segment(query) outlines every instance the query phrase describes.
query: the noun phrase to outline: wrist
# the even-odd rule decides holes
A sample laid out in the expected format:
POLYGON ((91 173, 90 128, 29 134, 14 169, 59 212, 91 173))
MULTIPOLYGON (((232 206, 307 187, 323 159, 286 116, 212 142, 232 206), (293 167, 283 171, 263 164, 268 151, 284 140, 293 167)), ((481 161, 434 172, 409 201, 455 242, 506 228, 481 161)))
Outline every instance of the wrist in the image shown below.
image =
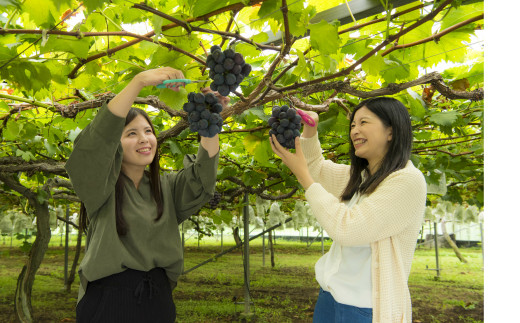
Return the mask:
POLYGON ((129 85, 131 86, 138 91, 139 91, 145 87, 146 85, 144 81, 141 76, 141 74, 137 74, 130 82, 129 85))
POLYGON ((310 138, 317 134, 317 126, 311 127, 313 126, 305 125, 304 124, 304 128, 302 133, 302 137, 306 138, 310 138))
POLYGON ((207 151, 210 158, 214 156, 218 153, 219 149, 219 136, 217 133, 215 136, 210 138, 208 137, 202 137, 201 135, 201 146, 207 151))
POLYGON ((305 191, 306 190, 314 183, 314 181, 309 172, 305 172, 296 177, 298 181, 301 184, 305 191))

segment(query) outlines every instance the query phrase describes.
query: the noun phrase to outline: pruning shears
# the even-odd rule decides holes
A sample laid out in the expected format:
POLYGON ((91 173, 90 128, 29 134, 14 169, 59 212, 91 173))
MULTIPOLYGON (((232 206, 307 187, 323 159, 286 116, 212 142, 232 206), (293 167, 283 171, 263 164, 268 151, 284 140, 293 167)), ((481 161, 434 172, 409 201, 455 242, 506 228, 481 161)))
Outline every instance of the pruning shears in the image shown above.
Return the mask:
POLYGON ((168 79, 170 80, 166 80, 156 86, 158 88, 164 88, 168 87, 166 85, 170 83, 183 83, 187 84, 194 83, 201 83, 208 82, 208 80, 199 80, 181 79, 168 79))
POLYGON ((308 114, 303 111, 299 109, 296 109, 297 112, 301 117, 304 122, 310 126, 314 127, 316 123, 315 123, 314 119, 311 118, 308 114))

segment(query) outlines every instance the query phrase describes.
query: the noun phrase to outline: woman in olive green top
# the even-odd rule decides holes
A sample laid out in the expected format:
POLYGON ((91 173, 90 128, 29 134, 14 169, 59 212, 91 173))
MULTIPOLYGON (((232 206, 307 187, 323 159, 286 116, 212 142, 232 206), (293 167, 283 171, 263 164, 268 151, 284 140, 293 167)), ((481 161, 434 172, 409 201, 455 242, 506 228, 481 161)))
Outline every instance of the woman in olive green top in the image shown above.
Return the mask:
MULTIPOLYGON (((168 79, 183 78, 181 71, 166 67, 139 73, 118 95, 100 109, 95 118, 76 138, 73 151, 66 165, 66 169, 75 190, 84 205, 88 219, 87 242, 85 255, 79 267, 80 285, 77 308, 77 322, 174 322, 176 314, 171 292, 183 270, 183 254, 178 225, 203 206, 213 194, 216 180, 219 146, 218 134, 211 138, 202 137, 197 155, 186 155, 184 161, 184 170, 159 175, 159 159, 157 142, 153 126, 146 113, 131 106, 142 88, 159 84, 168 79)), ((223 106, 230 100, 226 97, 219 97, 223 106)), ((170 89, 177 90, 181 84, 171 84, 170 89)))

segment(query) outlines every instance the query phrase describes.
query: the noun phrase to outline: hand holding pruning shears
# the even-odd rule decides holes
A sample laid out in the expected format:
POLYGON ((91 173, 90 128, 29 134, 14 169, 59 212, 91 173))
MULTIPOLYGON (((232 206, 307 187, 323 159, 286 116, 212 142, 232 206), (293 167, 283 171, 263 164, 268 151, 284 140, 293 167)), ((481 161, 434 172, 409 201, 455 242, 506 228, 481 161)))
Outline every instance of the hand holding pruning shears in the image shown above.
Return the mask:
MULTIPOLYGON (((162 67, 160 68, 146 70, 137 74, 132 81, 140 88, 143 88, 147 86, 155 86, 162 83, 164 80, 185 79, 182 71, 169 67, 162 67)), ((180 86, 184 86, 184 83, 180 82, 170 83, 169 82, 168 87, 175 91, 179 90, 180 86)))
POLYGON ((180 83, 185 83, 180 85, 184 85, 192 83, 201 83, 208 82, 208 80, 193 80, 181 78, 178 79, 171 79, 165 80, 160 84, 156 85, 157 88, 171 88, 172 85, 177 86, 179 86, 180 83))
POLYGON ((296 108, 297 113, 301 116, 303 122, 308 125, 312 127, 314 127, 317 123, 319 118, 317 114, 316 113, 312 111, 304 112, 303 110, 297 109, 296 108))
POLYGON ((314 136, 316 134, 317 130, 317 126, 319 119, 319 117, 317 113, 312 111, 303 111, 298 109, 297 111, 300 116, 302 117, 302 121, 304 124, 304 126, 302 134, 303 137, 310 138, 314 136))

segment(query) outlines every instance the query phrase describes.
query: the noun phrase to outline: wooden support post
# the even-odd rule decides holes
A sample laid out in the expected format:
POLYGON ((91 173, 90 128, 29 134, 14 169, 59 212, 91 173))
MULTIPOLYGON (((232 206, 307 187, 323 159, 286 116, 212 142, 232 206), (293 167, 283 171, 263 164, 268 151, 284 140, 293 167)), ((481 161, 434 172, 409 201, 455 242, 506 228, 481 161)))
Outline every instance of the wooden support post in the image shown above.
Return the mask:
POLYGON ((435 221, 434 226, 434 240, 435 248, 436 266, 436 270, 437 274, 436 275, 435 280, 440 280, 440 273, 439 254, 438 247, 437 228, 437 224, 435 221))
POLYGON ((247 191, 244 195, 243 223, 244 225, 244 279, 244 311, 241 315, 245 317, 250 317, 251 313, 250 309, 251 303, 249 290, 250 288, 250 266, 249 240, 249 201, 248 194, 247 191))
POLYGON ((66 287, 68 279, 68 258, 69 238, 69 226, 68 224, 70 213, 69 205, 67 205, 66 210, 66 220, 65 224, 66 228, 65 232, 65 242, 64 263, 64 286, 66 287))

